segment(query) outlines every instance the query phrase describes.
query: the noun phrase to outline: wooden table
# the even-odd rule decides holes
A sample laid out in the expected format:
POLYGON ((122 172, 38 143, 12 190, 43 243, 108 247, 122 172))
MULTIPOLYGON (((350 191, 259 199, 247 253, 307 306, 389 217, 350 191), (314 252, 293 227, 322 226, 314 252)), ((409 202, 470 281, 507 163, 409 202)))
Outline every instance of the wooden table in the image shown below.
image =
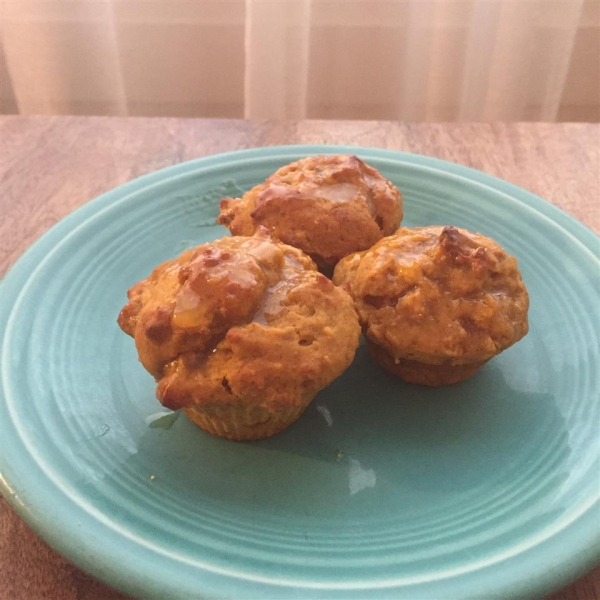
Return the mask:
MULTIPOLYGON (((1 116, 0 124, 0 276, 33 241, 64 216, 100 193, 140 175, 175 163, 210 154, 256 146, 301 143, 349 144, 389 148, 426 154, 477 168, 527 189, 561 207, 597 232, 600 228, 600 126, 584 124, 405 124, 384 122, 314 121, 291 122, 85 117, 42 117, 32 118, 1 116)), ((114 600, 123 596, 91 578, 62 558, 36 536, 2 499, 0 503, 0 598, 13 600, 46 598, 53 600, 114 600)), ((600 567, 554 596, 552 600, 592 600, 600 598, 600 567)))

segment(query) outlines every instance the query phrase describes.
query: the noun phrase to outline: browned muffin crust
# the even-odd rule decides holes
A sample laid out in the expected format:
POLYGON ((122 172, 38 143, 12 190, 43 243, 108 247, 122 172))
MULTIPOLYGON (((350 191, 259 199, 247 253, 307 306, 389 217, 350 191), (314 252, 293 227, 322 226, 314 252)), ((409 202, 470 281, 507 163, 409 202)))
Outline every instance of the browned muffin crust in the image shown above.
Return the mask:
POLYGON ((277 433, 298 417, 317 393, 345 370, 352 361, 358 342, 360 328, 350 297, 317 271, 311 259, 295 248, 273 241, 263 231, 252 237, 223 238, 187 251, 177 258, 159 265, 148 278, 134 285, 128 293, 129 301, 117 319, 122 330, 134 337, 141 363, 158 381, 157 395, 162 404, 173 409, 183 408, 190 418, 212 433, 233 439, 257 439, 277 433))
POLYGON ((380 239, 396 230, 402 220, 402 197, 397 188, 377 171, 355 156, 338 155, 309 157, 282 167, 272 175, 239 198, 226 198, 221 201, 221 212, 216 222, 226 226, 233 235, 252 235, 260 225, 266 227, 272 236, 307 253, 322 268, 330 268, 346 255, 369 248, 380 239))
POLYGON ((522 338, 528 331, 527 315, 529 300, 515 258, 509 255, 492 239, 454 227, 433 226, 413 229, 402 228, 367 251, 348 256, 336 266, 333 282, 343 287, 353 297, 363 330, 373 354, 387 370, 408 381, 430 385, 444 385, 466 379, 487 361, 522 338))

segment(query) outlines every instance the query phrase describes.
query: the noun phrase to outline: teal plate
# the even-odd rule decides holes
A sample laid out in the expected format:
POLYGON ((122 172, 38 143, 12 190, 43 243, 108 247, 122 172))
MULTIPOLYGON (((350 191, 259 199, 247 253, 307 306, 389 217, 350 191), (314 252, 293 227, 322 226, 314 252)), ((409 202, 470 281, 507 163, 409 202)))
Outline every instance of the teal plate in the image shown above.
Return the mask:
POLYGON ((56 549, 85 570, 129 594, 157 598, 453 598, 541 596, 593 568, 600 556, 600 403, 598 395, 599 283, 598 239, 592 232, 543 200, 505 182, 464 167, 421 156, 367 148, 298 146, 264 148, 209 157, 178 165, 135 180, 92 201, 56 225, 23 255, 1 284, 2 377, 0 479, 4 495, 28 523, 56 549), (311 153, 349 153, 360 155, 398 185, 405 195, 405 225, 454 224, 494 237, 518 258, 531 298, 530 335, 492 361, 467 382, 440 390, 404 384, 381 371, 361 345, 351 368, 317 397, 305 415, 284 433, 264 442, 237 443, 211 437, 182 416, 168 428, 147 425, 162 410, 154 395, 154 382, 139 364, 133 342, 115 324, 128 287, 149 274, 154 265, 190 247, 227 234, 214 223, 220 197, 247 189, 283 164, 311 153))

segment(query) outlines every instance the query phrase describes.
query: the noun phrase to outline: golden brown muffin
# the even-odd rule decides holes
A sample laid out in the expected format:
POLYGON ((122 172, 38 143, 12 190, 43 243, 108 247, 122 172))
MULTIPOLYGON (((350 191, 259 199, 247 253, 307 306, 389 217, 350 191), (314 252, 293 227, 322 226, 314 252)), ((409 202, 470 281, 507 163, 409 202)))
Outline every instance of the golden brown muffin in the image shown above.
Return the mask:
POLYGON ((351 363, 357 347, 360 328, 350 297, 317 271, 311 259, 295 248, 272 241, 262 230, 253 237, 223 238, 188 251, 158 266, 149 277, 133 286, 128 293, 129 302, 121 311, 118 321, 123 331, 134 337, 141 363, 158 381, 157 398, 170 409, 182 409, 195 423, 212 434, 236 440, 261 439, 278 433, 298 418, 317 393, 345 370, 351 363))
POLYGON ((396 230, 402 220, 402 197, 397 188, 377 171, 355 156, 311 156, 283 167, 239 198, 226 198, 221 201, 221 212, 216 222, 226 226, 233 235, 252 235, 260 225, 266 227, 274 237, 305 252, 325 271, 330 271, 339 260, 350 253, 367 249, 380 239, 396 230))
POLYGON ((515 258, 509 255, 494 241, 481 235, 453 227, 432 226, 412 229, 402 228, 367 251, 347 256, 336 266, 333 282, 348 291, 353 298, 367 342, 374 356, 384 368, 405 381, 433 386, 452 384, 468 378, 487 361, 522 338, 528 331, 527 315, 529 300, 515 258))

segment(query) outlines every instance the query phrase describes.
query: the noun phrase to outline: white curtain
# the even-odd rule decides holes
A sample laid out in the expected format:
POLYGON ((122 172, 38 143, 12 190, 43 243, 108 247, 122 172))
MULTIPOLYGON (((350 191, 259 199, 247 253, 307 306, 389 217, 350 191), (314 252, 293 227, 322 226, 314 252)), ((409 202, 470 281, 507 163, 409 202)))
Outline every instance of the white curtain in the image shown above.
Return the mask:
MULTIPOLYGON (((114 0, 1 0, 0 97, 3 111, 25 114, 87 114, 209 116, 264 118, 346 118, 424 120, 555 120, 559 115, 571 69, 578 70, 579 79, 586 78, 585 66, 573 55, 583 22, 595 19, 596 0, 114 0)), ((597 69, 597 59, 591 57, 588 69, 597 69)))

